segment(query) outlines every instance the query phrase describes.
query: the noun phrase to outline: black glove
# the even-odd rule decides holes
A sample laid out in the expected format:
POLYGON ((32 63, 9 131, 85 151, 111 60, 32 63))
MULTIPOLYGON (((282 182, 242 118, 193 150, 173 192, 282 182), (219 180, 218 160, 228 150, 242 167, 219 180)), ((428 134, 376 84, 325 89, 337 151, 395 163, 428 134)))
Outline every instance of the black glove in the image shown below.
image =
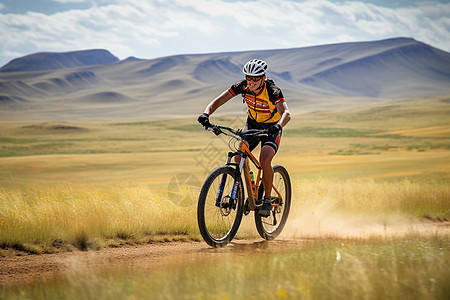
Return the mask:
POLYGON ((281 132, 282 128, 279 124, 276 124, 268 128, 268 130, 267 130, 269 135, 272 136, 276 136, 281 132))
POLYGON ((209 116, 207 113, 205 113, 201 114, 198 118, 198 122, 205 127, 205 128, 210 127, 209 116))

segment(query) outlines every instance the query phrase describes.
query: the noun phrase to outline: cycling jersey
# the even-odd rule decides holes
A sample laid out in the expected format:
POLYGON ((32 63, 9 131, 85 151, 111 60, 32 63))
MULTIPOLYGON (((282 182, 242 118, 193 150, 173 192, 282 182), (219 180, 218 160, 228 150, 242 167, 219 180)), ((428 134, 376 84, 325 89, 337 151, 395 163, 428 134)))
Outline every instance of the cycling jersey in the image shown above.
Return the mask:
POLYGON ((248 106, 248 117, 259 123, 274 123, 280 120, 281 117, 276 108, 277 104, 285 101, 281 91, 270 78, 264 81, 264 86, 258 94, 254 93, 247 88, 247 81, 243 80, 235 83, 227 90, 234 96, 242 94, 245 102, 248 106))

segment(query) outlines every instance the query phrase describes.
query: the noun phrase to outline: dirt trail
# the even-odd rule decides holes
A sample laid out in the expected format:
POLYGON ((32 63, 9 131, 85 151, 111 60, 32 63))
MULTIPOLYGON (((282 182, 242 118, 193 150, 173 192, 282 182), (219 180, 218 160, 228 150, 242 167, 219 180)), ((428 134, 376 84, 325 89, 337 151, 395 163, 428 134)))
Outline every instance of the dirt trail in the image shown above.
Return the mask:
POLYGON ((51 254, 20 256, 0 258, 0 287, 4 287, 30 284, 34 282, 40 282, 49 280, 81 270, 86 271, 98 271, 125 266, 131 268, 141 268, 147 266, 156 266, 177 258, 200 252, 209 248, 205 243, 195 242, 172 242, 170 243, 160 243, 131 246, 125 246, 117 248, 108 248, 95 251, 76 251, 51 254))
POLYGON ((203 242, 175 242, 159 243, 130 246, 124 246, 116 248, 107 248, 99 250, 63 252, 52 254, 17 256, 0 258, 0 287, 22 286, 39 282, 43 282, 67 276, 75 275, 79 272, 86 273, 108 271, 121 268, 132 269, 151 269, 170 266, 199 260, 206 261, 211 261, 233 253, 242 253, 273 252, 285 249, 287 245, 294 248, 305 243, 301 240, 294 240, 280 239, 271 243, 260 239, 254 240, 235 240, 224 248, 218 249, 212 248, 203 242))
MULTIPOLYGON (((99 272, 123 268, 132 269, 151 269, 202 260, 207 261, 223 258, 223 255, 251 253, 272 253, 289 250, 300 251, 300 249, 313 240, 322 239, 329 237, 340 238, 334 232, 330 237, 323 233, 319 235, 315 233, 305 236, 305 232, 300 236, 288 229, 286 233, 274 241, 268 242, 261 239, 247 240, 235 240, 224 248, 218 249, 211 248, 205 242, 179 242, 159 243, 130 246, 124 246, 117 248, 107 248, 99 250, 63 252, 52 254, 34 255, 7 257, 0 258, 0 288, 5 287, 21 286, 75 275, 79 272, 99 272)), ((450 234, 450 222, 432 223, 415 224, 414 231, 422 235, 450 234)), ((407 233, 411 233, 412 226, 397 226, 391 233, 394 237, 407 233)), ((350 232, 345 232, 346 238, 352 238, 350 232)), ((384 232, 385 237, 391 236, 384 232)))

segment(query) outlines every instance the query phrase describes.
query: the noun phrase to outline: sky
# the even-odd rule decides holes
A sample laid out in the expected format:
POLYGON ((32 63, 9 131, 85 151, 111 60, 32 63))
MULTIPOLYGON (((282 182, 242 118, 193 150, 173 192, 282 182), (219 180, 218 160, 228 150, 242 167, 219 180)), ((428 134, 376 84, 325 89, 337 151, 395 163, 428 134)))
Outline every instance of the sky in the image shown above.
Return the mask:
POLYGON ((293 48, 345 42, 370 41, 396 37, 410 37, 450 53, 450 0, 374 0, 368 1, 346 0, 141 0, 0 0, 0 67, 17 57, 39 52, 64 52, 91 49, 107 49, 121 60, 131 56, 148 59, 180 54, 191 54, 293 48))

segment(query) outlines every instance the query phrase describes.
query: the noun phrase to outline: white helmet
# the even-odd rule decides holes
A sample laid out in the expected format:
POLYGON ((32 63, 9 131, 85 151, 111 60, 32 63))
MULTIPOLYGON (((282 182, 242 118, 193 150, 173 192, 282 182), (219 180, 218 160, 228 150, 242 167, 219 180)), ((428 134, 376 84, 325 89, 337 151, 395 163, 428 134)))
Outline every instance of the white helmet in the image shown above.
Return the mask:
POLYGON ((267 64, 264 60, 256 59, 252 59, 245 64, 243 68, 243 72, 245 75, 252 76, 260 76, 265 75, 267 68, 267 64))

